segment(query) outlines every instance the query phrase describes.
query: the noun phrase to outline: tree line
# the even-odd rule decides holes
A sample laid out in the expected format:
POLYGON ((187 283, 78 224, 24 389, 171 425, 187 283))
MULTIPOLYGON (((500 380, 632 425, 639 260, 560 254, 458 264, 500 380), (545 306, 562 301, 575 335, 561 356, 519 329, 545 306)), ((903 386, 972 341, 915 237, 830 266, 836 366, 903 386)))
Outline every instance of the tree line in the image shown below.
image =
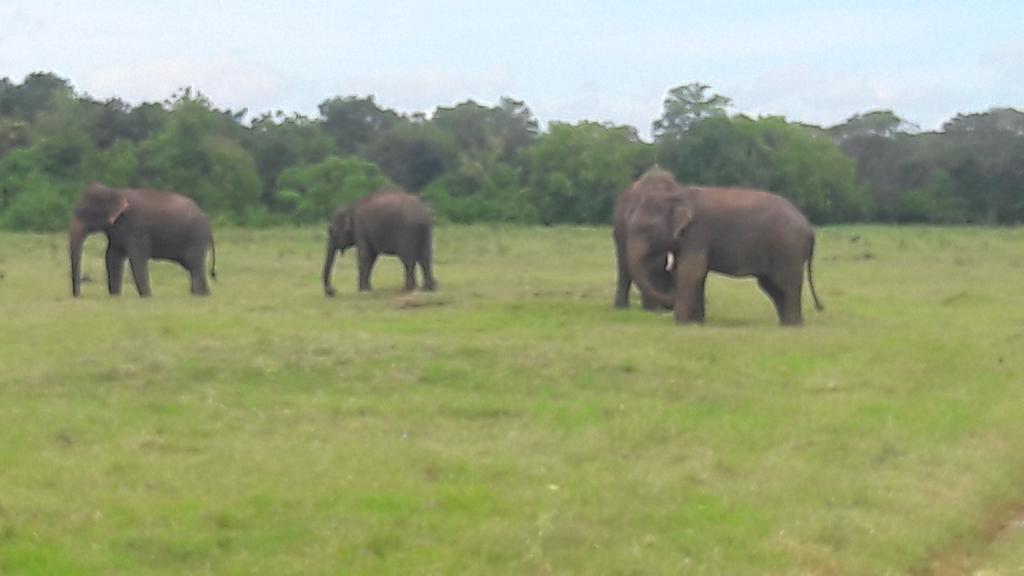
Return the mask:
POLYGON ((331 209, 384 186, 398 186, 426 198, 441 220, 456 222, 502 222, 552 224, 608 224, 614 197, 647 168, 657 162, 686 184, 751 186, 771 190, 789 198, 816 223, 879 221, 897 222, 1014 224, 1024 221, 1024 113, 1008 107, 955 116, 936 131, 921 131, 887 109, 858 114, 835 126, 819 127, 772 116, 754 118, 729 112, 730 99, 697 82, 670 89, 661 116, 653 122, 653 142, 644 142, 634 127, 587 121, 577 123, 553 122, 543 131, 525 102, 505 97, 494 107, 470 101, 424 113, 403 114, 381 107, 373 97, 345 96, 323 100, 315 117, 277 112, 250 117, 245 110, 219 109, 201 93, 184 88, 165 101, 131 105, 117 98, 100 101, 74 91, 69 81, 51 73, 32 73, 19 82, 0 79, 0 227, 18 230, 55 230, 65 227, 69 210, 85 183, 97 181, 116 186, 148 186, 187 193, 216 219, 251 226, 324 221, 331 209))

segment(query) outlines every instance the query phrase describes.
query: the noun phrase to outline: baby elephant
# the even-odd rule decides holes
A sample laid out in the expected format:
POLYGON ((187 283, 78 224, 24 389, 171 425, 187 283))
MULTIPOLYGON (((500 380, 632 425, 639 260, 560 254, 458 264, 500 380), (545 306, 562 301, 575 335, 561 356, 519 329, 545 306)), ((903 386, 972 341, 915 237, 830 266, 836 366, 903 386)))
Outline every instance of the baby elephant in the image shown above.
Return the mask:
POLYGON ((437 287, 432 270, 432 214, 429 208, 416 196, 397 190, 381 190, 361 199, 346 207, 340 207, 333 212, 329 220, 325 262, 322 275, 324 291, 327 296, 333 297, 336 293, 331 283, 332 270, 337 251, 356 245, 357 249, 359 275, 358 286, 360 291, 371 290, 370 279, 372 268, 379 254, 396 255, 401 259, 405 269, 405 290, 410 291, 416 288, 415 267, 419 263, 423 274, 423 289, 431 291, 437 287))

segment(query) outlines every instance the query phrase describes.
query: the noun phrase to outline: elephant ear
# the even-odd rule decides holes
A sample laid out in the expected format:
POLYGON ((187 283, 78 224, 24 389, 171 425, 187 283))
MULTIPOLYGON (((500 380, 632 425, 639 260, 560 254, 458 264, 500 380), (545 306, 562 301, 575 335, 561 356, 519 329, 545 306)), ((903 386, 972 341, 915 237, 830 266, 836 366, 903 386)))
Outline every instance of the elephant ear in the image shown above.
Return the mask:
POLYGON ((112 211, 108 214, 107 223, 111 225, 115 223, 128 209, 130 205, 126 198, 121 196, 118 203, 117 203, 112 211))
POLYGON ((680 202, 672 209, 671 216, 671 228, 674 240, 680 239, 687 226, 692 222, 694 215, 693 210, 688 202, 680 202))

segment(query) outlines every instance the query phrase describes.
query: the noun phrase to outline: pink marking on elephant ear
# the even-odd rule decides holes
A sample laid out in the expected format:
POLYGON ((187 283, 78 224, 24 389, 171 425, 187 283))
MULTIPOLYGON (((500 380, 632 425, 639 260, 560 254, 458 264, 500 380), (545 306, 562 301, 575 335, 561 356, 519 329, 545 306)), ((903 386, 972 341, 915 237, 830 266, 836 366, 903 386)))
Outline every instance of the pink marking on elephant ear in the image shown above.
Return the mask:
POLYGON ((122 202, 114 212, 112 212, 108 219, 108 224, 112 224, 128 209, 129 205, 128 201, 122 197, 122 202))

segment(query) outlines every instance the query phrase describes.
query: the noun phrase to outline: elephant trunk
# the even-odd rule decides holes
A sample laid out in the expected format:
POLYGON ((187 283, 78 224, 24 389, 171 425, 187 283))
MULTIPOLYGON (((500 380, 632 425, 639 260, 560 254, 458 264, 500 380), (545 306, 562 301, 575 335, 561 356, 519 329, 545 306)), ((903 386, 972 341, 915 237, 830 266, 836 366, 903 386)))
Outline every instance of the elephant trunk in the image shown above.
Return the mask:
POLYGON ((329 233, 326 245, 326 252, 322 275, 324 292, 329 297, 335 296, 335 289, 333 288, 331 279, 334 262, 339 249, 332 236, 329 233))
POLYGON ((675 300, 671 294, 661 291, 653 285, 647 268, 644 264, 644 260, 649 256, 651 249, 649 243, 643 240, 633 239, 627 243, 626 259, 630 275, 644 296, 669 309, 673 308, 675 300))
POLYGON ((83 247, 87 232, 85 225, 76 217, 72 217, 69 223, 69 250, 71 273, 72 293, 74 297, 80 297, 81 271, 81 263, 83 247))

